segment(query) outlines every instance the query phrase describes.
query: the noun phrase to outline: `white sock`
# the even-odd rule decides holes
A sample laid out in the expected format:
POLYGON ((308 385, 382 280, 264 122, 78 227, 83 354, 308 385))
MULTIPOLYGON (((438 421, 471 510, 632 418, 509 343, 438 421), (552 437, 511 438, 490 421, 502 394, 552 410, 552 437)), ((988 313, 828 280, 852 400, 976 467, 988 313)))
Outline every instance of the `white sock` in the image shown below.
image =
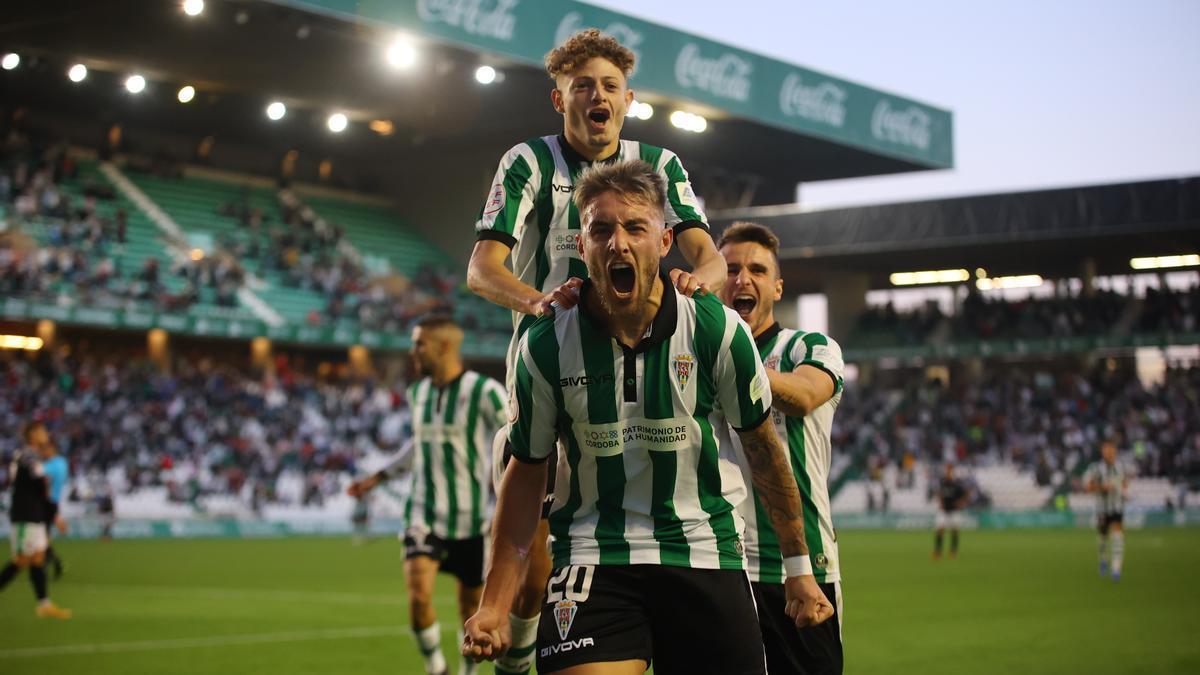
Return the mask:
MULTIPOLYGON (((458 673, 461 675, 477 675, 479 665, 470 659, 465 657, 460 656, 458 673)), ((461 626, 456 634, 457 638, 457 644, 462 645, 465 638, 465 634, 461 626)))
POLYGON ((1112 543, 1112 557, 1111 570, 1114 575, 1121 575, 1123 565, 1124 543, 1124 537, 1123 532, 1117 532, 1111 535, 1112 543))
POLYGON ((525 675, 530 672, 535 659, 537 632, 539 617, 527 619, 510 614, 509 618, 512 632, 512 645, 505 655, 496 660, 497 673, 525 675))
POLYGON ((426 671, 429 675, 443 675, 447 669, 447 664, 444 656, 440 648, 440 624, 436 622, 426 628, 413 631, 424 660, 426 671))

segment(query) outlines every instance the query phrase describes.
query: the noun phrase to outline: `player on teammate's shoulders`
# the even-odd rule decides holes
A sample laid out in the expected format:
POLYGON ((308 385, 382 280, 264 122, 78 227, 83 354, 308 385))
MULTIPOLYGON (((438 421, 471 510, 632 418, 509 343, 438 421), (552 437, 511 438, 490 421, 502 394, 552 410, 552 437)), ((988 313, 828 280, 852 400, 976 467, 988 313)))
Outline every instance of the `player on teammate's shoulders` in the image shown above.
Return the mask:
MULTIPOLYGON (((575 246, 581 218, 572 197, 578 175, 592 165, 625 159, 640 159, 649 163, 667 184, 665 216, 681 252, 694 271, 670 270, 670 280, 682 292, 690 296, 700 286, 716 292, 725 281, 725 266, 712 241, 704 215, 679 158, 669 150, 619 138, 633 94, 627 81, 635 66, 635 55, 613 38, 591 29, 577 33, 546 55, 546 70, 554 82, 550 101, 563 120, 562 132, 518 143, 504 155, 476 224, 477 240, 469 265, 468 284, 476 294, 513 311, 514 333, 508 350, 506 384, 511 395, 518 339, 536 318, 550 312, 552 301, 565 308, 577 302, 577 288, 588 272, 575 246)), ((528 576, 513 612, 514 647, 497 664, 498 674, 528 673, 541 602, 549 572, 549 557, 540 543, 531 552, 528 576)), ((498 441, 494 451, 497 471, 505 466, 503 445, 498 441)), ((548 533, 544 524, 539 531, 539 541, 545 540, 548 533)))
MULTIPOLYGON (((554 567, 538 630, 537 670, 549 674, 586 665, 588 673, 642 673, 651 661, 663 673, 763 673, 765 665, 751 588, 745 574, 737 504, 748 496, 731 449, 719 440, 731 424, 742 441, 755 486, 775 526, 789 572, 807 558, 801 500, 782 442, 770 421, 771 394, 764 369, 744 324, 710 293, 695 299, 677 291, 659 267, 674 238, 664 222, 665 183, 654 167, 637 159, 593 167, 576 182, 574 197, 582 218, 578 247, 589 272, 576 307, 537 321, 522 337, 517 365, 515 419, 509 426, 513 456, 500 490, 491 561, 479 612, 468 621, 464 655, 493 659, 512 643, 507 618, 534 535, 547 473, 547 460, 560 440, 567 448, 559 453, 553 508, 549 515, 554 567)), ((787 612, 798 626, 827 620, 834 611, 810 573, 796 572, 785 580, 787 612)))
MULTIPOLYGON (((420 379, 409 387, 408 400, 413 413, 411 452, 401 451, 396 459, 380 471, 349 486, 350 495, 360 499, 379 484, 407 470, 411 481, 404 512, 406 527, 403 537, 405 549, 404 573, 409 596, 411 623, 429 675, 442 675, 448 669, 440 644, 440 628, 433 605, 434 581, 439 571, 451 574, 458 579, 458 610, 464 622, 478 607, 485 566, 485 538, 491 519, 489 451, 494 434, 507 420, 503 389, 497 381, 465 368, 461 354, 463 331, 447 316, 429 316, 417 322, 412 334, 412 351, 420 379)), ((459 673, 464 675, 476 672, 477 665, 463 658, 459 673)))
POLYGON ((950 529, 949 558, 955 559, 958 551, 962 521, 961 511, 968 503, 970 491, 965 482, 956 476, 954 464, 946 461, 943 472, 936 486, 935 498, 938 503, 938 511, 935 517, 935 538, 932 556, 935 561, 942 557, 945 530, 950 529))
POLYGON ((1086 490, 1098 496, 1099 570, 1101 576, 1111 575, 1112 581, 1119 581, 1123 570, 1124 545, 1123 518, 1129 483, 1128 473, 1125 467, 1117 458, 1117 448, 1114 441, 1106 439, 1101 448, 1101 459, 1090 466, 1086 476, 1086 490))
MULTIPOLYGON (((724 230, 717 245, 727 264, 728 278, 720 295, 724 304, 734 309, 749 326, 765 366, 773 400, 772 417, 777 432, 786 441, 791 467, 801 491, 809 555, 804 570, 810 570, 836 609, 830 621, 797 631, 785 612, 786 601, 783 584, 786 572, 778 538, 761 501, 749 498, 739 507, 746 522, 746 553, 770 674, 837 674, 843 671, 841 632, 842 600, 838 552, 827 485, 832 457, 831 435, 833 418, 841 397, 844 367, 839 345, 825 334, 782 328, 773 315, 774 304, 782 297, 783 285, 777 256, 779 240, 766 226, 740 221, 724 230)), ((749 468, 743 464, 745 479, 750 482, 749 468)), ((741 452, 737 435, 730 437, 741 452)))
POLYGON ((49 502, 49 483, 43 467, 43 460, 53 457, 53 446, 46 428, 40 421, 29 422, 23 431, 24 447, 16 452, 10 470, 12 485, 10 512, 12 559, 0 571, 0 591, 9 584, 21 569, 28 569, 37 600, 36 615, 40 618, 48 617, 62 619, 71 619, 71 611, 57 606, 49 599, 45 560, 45 554, 48 543, 46 524, 49 502))

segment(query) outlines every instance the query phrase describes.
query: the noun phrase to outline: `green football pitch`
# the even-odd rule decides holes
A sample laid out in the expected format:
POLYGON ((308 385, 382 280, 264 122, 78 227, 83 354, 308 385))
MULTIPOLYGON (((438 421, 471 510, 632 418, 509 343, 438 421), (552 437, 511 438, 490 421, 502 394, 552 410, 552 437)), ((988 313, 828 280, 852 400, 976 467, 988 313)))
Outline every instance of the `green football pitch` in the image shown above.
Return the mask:
MULTIPOLYGON (((63 542, 58 545, 69 566, 64 580, 52 585, 52 597, 76 613, 70 622, 35 619, 32 592, 24 574, 0 594, 0 673, 7 675, 65 673, 255 673, 313 674, 348 673, 420 674, 422 664, 406 623, 406 608, 399 566, 400 544, 392 537, 358 547, 343 539, 321 539, 63 542)), ((1088 531, 967 531, 959 560, 930 560, 931 534, 924 532, 847 531, 841 539, 844 576, 846 673, 998 673, 1200 673, 1200 531, 1146 530, 1128 533, 1126 578, 1115 585, 1096 576, 1094 536, 1088 531)), ((452 585, 443 579, 437 596, 446 650, 455 644, 452 585)), ((697 645, 697 649, 719 649, 720 645, 697 645)))

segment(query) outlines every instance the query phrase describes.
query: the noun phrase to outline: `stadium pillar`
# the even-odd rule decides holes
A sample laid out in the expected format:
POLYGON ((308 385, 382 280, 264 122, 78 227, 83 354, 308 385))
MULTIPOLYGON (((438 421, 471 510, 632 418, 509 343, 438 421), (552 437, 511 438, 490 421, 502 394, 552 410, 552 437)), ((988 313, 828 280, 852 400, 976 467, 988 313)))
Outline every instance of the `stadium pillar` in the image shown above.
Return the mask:
POLYGON ((353 345, 348 350, 348 364, 352 373, 359 376, 372 375, 373 371, 369 350, 365 346, 359 345, 353 345))
POLYGON ((271 372, 273 369, 273 350, 271 341, 267 337, 260 336, 255 338, 251 342, 251 361, 252 365, 263 370, 265 372, 271 372))
POLYGON ((866 295, 869 289, 869 279, 866 274, 849 272, 831 272, 824 277, 823 291, 827 299, 828 328, 831 335, 838 339, 844 339, 850 334, 857 320, 866 307, 866 295))
POLYGON ((1095 290, 1096 263, 1093 258, 1088 257, 1082 261, 1080 271, 1080 276, 1082 284, 1082 296, 1085 298, 1090 298, 1094 296, 1095 290))
POLYGON ((55 321, 44 319, 38 321, 36 328, 37 335, 43 342, 43 347, 49 347, 53 346, 55 340, 57 327, 55 321))
POLYGON ((166 370, 169 366, 169 340, 167 332, 160 328, 155 328, 147 331, 147 351, 149 359, 153 362, 161 369, 166 370))

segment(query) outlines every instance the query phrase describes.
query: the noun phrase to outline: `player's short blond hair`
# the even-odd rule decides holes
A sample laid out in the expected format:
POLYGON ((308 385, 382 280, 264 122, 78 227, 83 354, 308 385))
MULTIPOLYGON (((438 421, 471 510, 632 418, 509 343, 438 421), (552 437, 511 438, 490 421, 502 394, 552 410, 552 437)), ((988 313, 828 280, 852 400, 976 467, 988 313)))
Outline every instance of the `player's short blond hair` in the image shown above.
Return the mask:
MULTIPOLYGON (((637 203, 653 206, 662 216, 667 197, 665 183, 663 179, 651 165, 641 160, 624 160, 616 162, 595 165, 584 171, 576 181, 573 198, 580 214, 584 213, 589 205, 604 193, 613 192, 628 203, 637 203)), ((660 218, 660 225, 666 225, 660 218)))
POLYGON ((560 45, 546 54, 545 59, 546 70, 551 79, 556 79, 560 75, 569 73, 593 58, 603 58, 611 62, 628 78, 632 73, 636 64, 636 58, 633 52, 611 36, 605 35, 595 28, 589 28, 581 31, 573 35, 560 45))
POLYGON ((775 262, 776 272, 780 273, 780 265, 778 257, 780 242, 777 236, 766 226, 756 223, 745 221, 736 221, 724 230, 719 238, 716 246, 718 250, 722 249, 725 245, 750 242, 757 244, 770 251, 775 262))

